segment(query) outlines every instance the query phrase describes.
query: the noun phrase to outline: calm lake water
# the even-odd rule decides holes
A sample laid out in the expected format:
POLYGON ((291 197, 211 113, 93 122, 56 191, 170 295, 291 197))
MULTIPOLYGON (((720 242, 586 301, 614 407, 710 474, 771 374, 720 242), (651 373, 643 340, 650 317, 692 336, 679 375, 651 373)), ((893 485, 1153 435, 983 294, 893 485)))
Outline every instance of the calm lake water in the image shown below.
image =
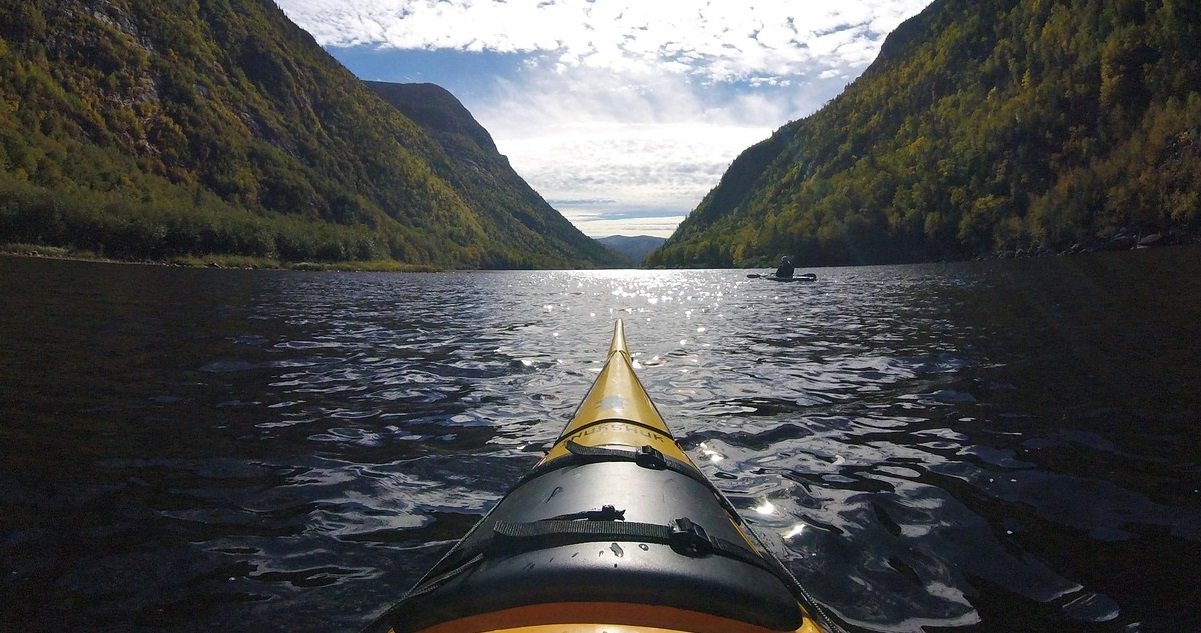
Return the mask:
POLYGON ((780 284, 746 278, 745 271, 677 271, 348 274, 207 270, 0 258, 0 629, 28 631, 354 631, 394 601, 526 471, 561 430, 599 369, 615 318, 623 318, 643 382, 686 448, 815 596, 854 627, 870 632, 987 631, 1177 632, 1201 629, 1201 250, 1178 248, 1066 258, 925 266, 820 269, 815 283, 780 284))

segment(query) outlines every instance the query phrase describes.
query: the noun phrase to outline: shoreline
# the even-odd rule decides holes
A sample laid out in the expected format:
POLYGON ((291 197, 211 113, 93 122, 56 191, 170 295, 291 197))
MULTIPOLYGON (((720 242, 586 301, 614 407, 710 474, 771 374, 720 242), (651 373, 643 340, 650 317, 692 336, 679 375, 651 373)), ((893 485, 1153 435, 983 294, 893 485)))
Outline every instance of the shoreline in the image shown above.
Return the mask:
POLYGON ((92 253, 75 251, 66 248, 28 244, 0 244, 0 256, 33 259, 44 259, 111 264, 240 270, 286 270, 316 272, 419 272, 423 273, 442 272, 440 268, 427 265, 406 264, 389 260, 330 262, 283 262, 271 259, 229 255, 217 255, 178 257, 167 260, 127 260, 110 258, 92 253))

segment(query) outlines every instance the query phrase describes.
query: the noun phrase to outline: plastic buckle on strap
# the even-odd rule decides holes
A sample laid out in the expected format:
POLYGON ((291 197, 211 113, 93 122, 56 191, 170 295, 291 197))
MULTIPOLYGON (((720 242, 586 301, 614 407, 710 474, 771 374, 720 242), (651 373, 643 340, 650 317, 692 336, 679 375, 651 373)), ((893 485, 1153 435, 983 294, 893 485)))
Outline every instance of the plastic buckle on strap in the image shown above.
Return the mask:
POLYGON ((692 557, 704 556, 712 552, 714 548, 713 542, 704 528, 685 517, 674 520, 671 525, 670 544, 674 551, 692 557))
POLYGON ((634 461, 638 466, 651 469, 661 470, 667 467, 666 460, 662 452, 649 445, 643 445, 635 455, 634 461))

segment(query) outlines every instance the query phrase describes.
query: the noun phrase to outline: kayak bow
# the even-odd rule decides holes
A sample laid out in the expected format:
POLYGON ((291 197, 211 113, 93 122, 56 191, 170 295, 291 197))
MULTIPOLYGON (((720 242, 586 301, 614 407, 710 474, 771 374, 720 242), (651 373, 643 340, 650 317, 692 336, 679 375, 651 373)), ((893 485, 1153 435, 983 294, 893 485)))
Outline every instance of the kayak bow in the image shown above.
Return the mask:
POLYGON ((762 274, 752 273, 745 276, 751 279, 762 279, 780 282, 799 282, 816 281, 816 273, 804 273, 790 277, 779 277, 774 274, 762 274))
POLYGON ((407 595, 366 630, 399 633, 634 633, 815 633, 837 629, 777 559, 770 554, 730 504, 679 446, 635 374, 620 320, 616 322, 605 366, 552 448, 407 595), (827 624, 820 627, 810 613, 818 613, 827 624))

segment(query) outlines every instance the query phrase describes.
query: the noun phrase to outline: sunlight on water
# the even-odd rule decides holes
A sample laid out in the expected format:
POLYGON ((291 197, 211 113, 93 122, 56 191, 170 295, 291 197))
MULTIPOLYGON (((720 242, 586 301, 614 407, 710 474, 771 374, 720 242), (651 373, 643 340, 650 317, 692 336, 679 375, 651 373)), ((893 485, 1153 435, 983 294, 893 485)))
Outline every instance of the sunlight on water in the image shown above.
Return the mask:
MULTIPOLYGON (((797 523, 781 534, 781 537, 786 540, 802 535, 807 525, 803 523, 797 523)), ((812 554, 816 556, 816 553, 812 554)))

